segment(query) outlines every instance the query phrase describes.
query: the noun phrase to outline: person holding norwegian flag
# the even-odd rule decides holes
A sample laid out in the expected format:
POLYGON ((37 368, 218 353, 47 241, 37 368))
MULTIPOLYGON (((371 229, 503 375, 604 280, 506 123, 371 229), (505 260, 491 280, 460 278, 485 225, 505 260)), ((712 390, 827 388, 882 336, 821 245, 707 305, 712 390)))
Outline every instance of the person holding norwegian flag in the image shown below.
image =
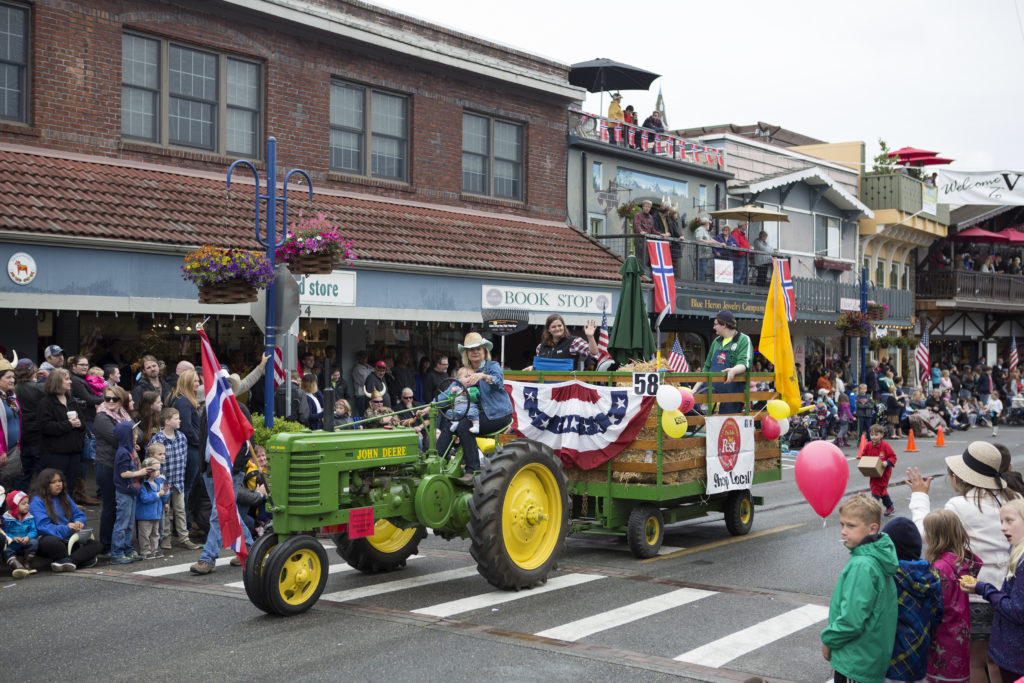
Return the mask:
POLYGON ((209 532, 199 560, 189 568, 190 574, 205 575, 214 571, 216 559, 223 547, 233 549, 237 556, 231 559, 231 566, 241 566, 247 555, 247 548, 253 541, 236 503, 235 492, 242 482, 249 451, 249 441, 254 431, 248 411, 237 402, 226 370, 218 361, 208 338, 200 323, 197 327, 202 343, 202 363, 206 403, 206 419, 204 459, 206 468, 202 475, 202 480, 212 504, 209 532))

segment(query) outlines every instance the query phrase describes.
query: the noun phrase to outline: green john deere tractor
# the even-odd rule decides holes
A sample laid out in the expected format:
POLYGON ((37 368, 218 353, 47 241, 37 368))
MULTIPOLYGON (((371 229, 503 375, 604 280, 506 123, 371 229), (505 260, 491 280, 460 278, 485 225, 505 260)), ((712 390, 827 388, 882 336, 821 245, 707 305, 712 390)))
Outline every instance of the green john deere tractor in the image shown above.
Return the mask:
POLYGON ((524 439, 497 447, 471 482, 461 481, 461 451, 448 458, 437 452, 435 434, 438 410, 446 406, 434 403, 429 407, 428 446, 421 451, 418 434, 410 428, 323 431, 276 434, 268 444, 268 486, 272 496, 273 530, 255 541, 245 563, 243 581, 248 597, 257 607, 271 614, 294 615, 309 609, 323 593, 328 574, 327 552, 314 536, 320 531, 332 532, 338 554, 352 567, 365 573, 385 572, 405 565, 429 530, 446 539, 468 536, 479 573, 497 588, 515 590, 544 583, 564 548, 571 508, 567 483, 560 460, 544 445, 524 439))

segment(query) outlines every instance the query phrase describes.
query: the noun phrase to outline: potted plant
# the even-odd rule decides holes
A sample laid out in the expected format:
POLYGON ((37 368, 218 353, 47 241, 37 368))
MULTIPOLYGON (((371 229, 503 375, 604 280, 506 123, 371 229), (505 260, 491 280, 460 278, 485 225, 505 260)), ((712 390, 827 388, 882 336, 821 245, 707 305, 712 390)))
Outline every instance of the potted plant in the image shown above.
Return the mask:
POLYGON ((276 260, 287 264, 290 271, 294 274, 306 275, 315 274, 328 274, 341 264, 350 265, 356 258, 352 243, 344 239, 328 215, 319 211, 314 219, 305 215, 300 211, 298 220, 293 222, 283 243, 276 251, 276 260))
POLYGON ((870 335, 873 330, 873 325, 870 319, 866 313, 850 311, 841 314, 836 321, 837 328, 841 330, 845 336, 852 337, 866 337, 870 335))
POLYGON ((258 289, 266 289, 273 283, 274 274, 265 255, 254 251, 205 245, 185 256, 181 269, 184 279, 193 282, 199 289, 199 303, 240 303, 256 301, 258 289))
POLYGON ((886 318, 889 310, 888 305, 881 303, 877 303, 873 301, 867 301, 867 313, 872 320, 880 320, 886 318))

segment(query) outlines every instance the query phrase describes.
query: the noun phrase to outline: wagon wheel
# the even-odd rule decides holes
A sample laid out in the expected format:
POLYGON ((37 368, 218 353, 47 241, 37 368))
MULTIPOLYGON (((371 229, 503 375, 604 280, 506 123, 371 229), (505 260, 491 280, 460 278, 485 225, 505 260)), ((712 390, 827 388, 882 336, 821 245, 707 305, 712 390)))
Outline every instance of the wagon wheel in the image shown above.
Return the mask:
POLYGON ((263 589, 272 612, 284 616, 296 615, 308 610, 318 599, 322 593, 328 576, 328 565, 326 553, 322 545, 309 535, 290 536, 273 548, 266 557, 263 574, 263 589))
POLYGON ((561 464, 549 447, 529 440, 520 440, 504 446, 475 478, 474 491, 469 507, 471 517, 468 527, 471 542, 471 554, 477 562, 479 573, 497 588, 519 590, 545 582, 563 550, 568 529, 570 505, 567 483, 561 464))
POLYGON ((371 537, 351 539, 345 534, 338 534, 333 536, 338 554, 352 567, 362 572, 369 574, 388 571, 405 566, 408 558, 418 553, 418 545, 426 536, 426 531, 421 527, 400 528, 385 519, 378 519, 375 524, 375 534, 371 537))
POLYGON ((751 530, 754 517, 754 507, 749 490, 728 492, 724 507, 725 520, 728 531, 735 536, 746 535, 751 530))
POLYGON ((243 569, 243 585, 247 595, 252 603, 260 609, 270 614, 275 613, 269 604, 263 583, 263 574, 266 563, 266 559, 269 554, 278 544, 278 536, 272 532, 264 535, 256 540, 249 550, 243 569))
POLYGON ((664 536, 664 522, 661 510, 656 506, 648 504, 639 504, 632 509, 627 528, 627 539, 631 550, 637 558, 649 558, 655 556, 661 548, 664 536))

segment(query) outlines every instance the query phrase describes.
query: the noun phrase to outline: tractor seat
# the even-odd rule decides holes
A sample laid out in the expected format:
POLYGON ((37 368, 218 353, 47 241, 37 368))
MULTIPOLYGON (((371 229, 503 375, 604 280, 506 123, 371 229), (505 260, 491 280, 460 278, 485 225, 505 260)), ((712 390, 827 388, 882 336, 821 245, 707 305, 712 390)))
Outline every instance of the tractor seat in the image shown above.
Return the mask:
POLYGON ((477 447, 483 455, 490 455, 494 453, 497 445, 497 437, 502 434, 509 432, 512 424, 511 419, 508 424, 501 428, 488 434, 482 435, 478 435, 476 438, 477 447))

